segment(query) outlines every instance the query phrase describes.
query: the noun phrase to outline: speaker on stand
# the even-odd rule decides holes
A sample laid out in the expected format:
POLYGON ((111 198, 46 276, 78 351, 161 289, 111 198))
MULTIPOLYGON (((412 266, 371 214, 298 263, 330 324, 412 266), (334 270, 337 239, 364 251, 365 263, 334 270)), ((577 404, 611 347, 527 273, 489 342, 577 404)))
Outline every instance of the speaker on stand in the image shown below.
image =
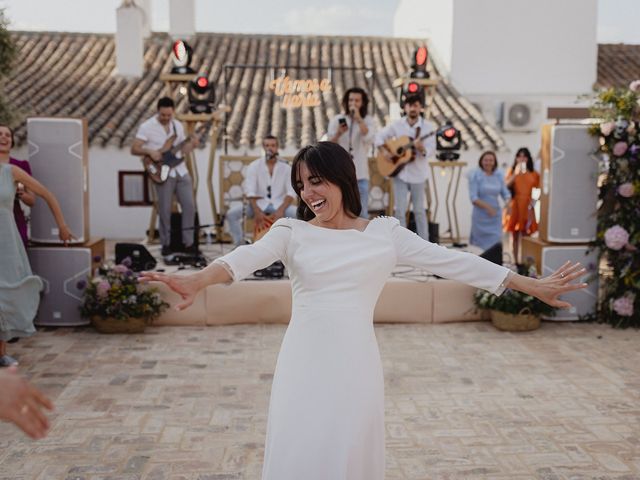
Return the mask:
MULTIPOLYGON (((60 205, 68 225, 76 238, 70 243, 83 243, 89 239, 88 163, 88 140, 86 119, 70 118, 35 118, 27 118, 27 135, 29 150, 28 154, 33 176, 51 191, 56 197, 60 205)), ((35 243, 61 244, 58 234, 58 227, 52 214, 42 198, 38 197, 31 211, 30 234, 31 241, 35 243)))

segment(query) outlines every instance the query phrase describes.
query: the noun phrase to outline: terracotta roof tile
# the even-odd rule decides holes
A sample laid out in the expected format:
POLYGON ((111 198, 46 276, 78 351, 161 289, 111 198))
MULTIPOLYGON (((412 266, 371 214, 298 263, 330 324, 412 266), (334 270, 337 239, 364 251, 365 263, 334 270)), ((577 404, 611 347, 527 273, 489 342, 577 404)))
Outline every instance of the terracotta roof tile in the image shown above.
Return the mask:
MULTIPOLYGON (((170 51, 172 42, 166 33, 154 33, 145 43, 145 75, 139 79, 127 79, 115 75, 114 35, 40 32, 13 32, 20 58, 5 88, 9 102, 25 116, 83 116, 88 119, 90 144, 124 147, 132 142, 137 126, 154 113, 156 99, 166 93, 159 75, 171 69, 170 51)), ((192 43, 194 53, 192 65, 199 71, 208 73, 210 81, 216 85, 217 103, 224 101, 225 65, 238 64, 309 66, 323 66, 323 71, 291 67, 286 72, 292 77, 307 75, 320 76, 331 66, 368 68, 374 72, 374 83, 370 93, 376 108, 377 120, 384 125, 391 102, 397 102, 398 93, 391 83, 407 70, 413 50, 421 42, 413 39, 370 37, 287 36, 199 33, 192 43)), ((329 118, 339 112, 341 94, 352 85, 366 86, 367 82, 363 71, 335 69, 331 70, 333 89, 320 95, 320 107, 289 110, 274 107, 274 95, 266 89, 274 73, 271 69, 235 69, 226 69, 229 82, 226 97, 233 110, 228 115, 226 138, 235 148, 252 148, 267 132, 277 135, 285 147, 295 148, 318 139, 326 130, 329 118)), ((504 141, 475 108, 444 79, 437 88, 432 115, 439 124, 449 117, 462 132, 467 147, 499 149, 504 147, 504 141)), ((17 141, 24 141, 26 131, 24 121, 16 130, 17 141)), ((178 97, 177 111, 187 110, 186 97, 178 97)), ((430 64, 429 69, 437 74, 437 66, 430 64)))
POLYGON ((631 81, 640 79, 640 45, 620 44, 602 44, 598 46, 598 69, 596 87, 627 87, 631 81))

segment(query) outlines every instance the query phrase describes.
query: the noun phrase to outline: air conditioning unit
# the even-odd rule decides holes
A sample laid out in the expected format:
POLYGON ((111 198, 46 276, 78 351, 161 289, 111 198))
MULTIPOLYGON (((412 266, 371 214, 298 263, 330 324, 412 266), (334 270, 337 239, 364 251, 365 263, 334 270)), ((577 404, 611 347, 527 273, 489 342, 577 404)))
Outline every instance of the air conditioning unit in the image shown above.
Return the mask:
POLYGON ((508 101, 503 103, 501 129, 506 132, 534 132, 539 129, 543 121, 543 108, 541 102, 508 101))

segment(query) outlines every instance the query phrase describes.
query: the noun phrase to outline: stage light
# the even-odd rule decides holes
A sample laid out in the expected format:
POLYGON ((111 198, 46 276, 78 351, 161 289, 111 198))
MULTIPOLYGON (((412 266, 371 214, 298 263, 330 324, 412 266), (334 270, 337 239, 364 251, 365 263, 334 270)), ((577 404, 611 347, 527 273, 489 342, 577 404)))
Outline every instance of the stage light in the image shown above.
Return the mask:
POLYGON ((421 79, 430 77, 430 74, 426 70, 428 58, 428 51, 425 46, 421 46, 415 50, 413 57, 412 71, 409 76, 412 78, 419 78, 421 79))
POLYGON ((437 130, 436 137, 436 148, 438 152, 436 158, 443 161, 454 160, 459 160, 460 154, 456 151, 460 150, 462 143, 460 130, 454 127, 451 121, 447 120, 444 125, 437 130))
POLYGON ((192 113, 212 113, 215 101, 215 90, 213 85, 209 81, 207 77, 203 75, 200 75, 189 83, 188 94, 189 104, 189 108, 192 113))
POLYGON ((416 82, 407 82, 400 91, 400 96, 399 100, 400 108, 403 109, 406 102, 406 98, 409 96, 413 96, 418 95, 420 98, 423 106, 425 102, 425 92, 424 87, 420 84, 416 82))
POLYGON ((170 72, 174 74, 191 74, 195 71, 190 67, 193 51, 187 42, 180 40, 176 40, 173 44, 171 56, 174 66, 170 72))

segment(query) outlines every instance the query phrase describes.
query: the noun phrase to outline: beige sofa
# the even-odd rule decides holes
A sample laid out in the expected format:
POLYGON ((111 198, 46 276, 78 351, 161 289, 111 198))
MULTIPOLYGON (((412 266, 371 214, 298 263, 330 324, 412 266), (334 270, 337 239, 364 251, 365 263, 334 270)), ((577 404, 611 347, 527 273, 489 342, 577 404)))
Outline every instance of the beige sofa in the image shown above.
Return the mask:
MULTIPOLYGON (((229 285, 221 285, 209 286, 198 295, 190 308, 178 313, 173 307, 179 302, 179 297, 162 284, 157 285, 164 299, 171 304, 172 308, 163 314, 155 324, 160 325, 221 325, 251 323, 287 323, 290 317, 291 307, 291 292, 289 280, 271 280, 267 281, 245 281, 229 285)), ((381 294, 374 313, 374 321, 378 323, 438 323, 481 320, 481 315, 473 309, 474 288, 449 280, 431 280, 424 282, 397 279, 391 278, 386 284, 381 294)))

